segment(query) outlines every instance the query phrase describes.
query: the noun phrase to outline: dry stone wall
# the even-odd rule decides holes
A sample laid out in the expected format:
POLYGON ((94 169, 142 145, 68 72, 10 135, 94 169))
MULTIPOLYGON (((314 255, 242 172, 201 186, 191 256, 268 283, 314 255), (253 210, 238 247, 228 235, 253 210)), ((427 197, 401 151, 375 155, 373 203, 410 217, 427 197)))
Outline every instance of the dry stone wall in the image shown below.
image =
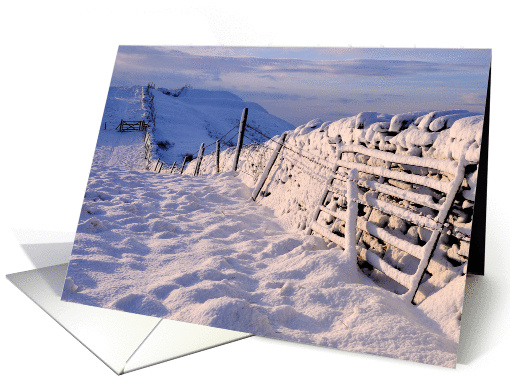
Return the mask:
MULTIPOLYGON (((355 116, 332 122, 324 122, 317 119, 288 132, 285 146, 271 172, 259 202, 272 208, 290 229, 304 230, 317 203, 325 183, 338 156, 340 145, 355 144, 391 153, 427 158, 447 159, 458 161, 463 149, 467 148, 466 155, 467 164, 465 177, 447 219, 452 231, 445 231, 441 235, 415 300, 418 303, 445 286, 458 276, 465 274, 469 249, 469 237, 471 229, 483 124, 483 116, 463 110, 450 110, 430 112, 417 112, 394 115, 372 112, 364 112, 355 116), (455 232, 463 233, 457 238, 455 232)), ((239 175, 248 186, 254 186, 276 144, 277 136, 263 144, 252 144, 244 147, 240 157, 239 175)), ((419 244, 427 240, 431 231, 378 211, 372 211, 368 220, 414 244, 419 244)), ((402 271, 412 273, 418 260, 364 233, 362 244, 402 271)), ((404 293, 405 289, 365 263, 360 262, 361 269, 380 285, 397 293, 404 293)), ((451 180, 452 175, 420 167, 405 165, 392 165, 391 170, 426 176, 436 179, 451 180)), ((381 160, 363 155, 350 154, 341 158, 376 166, 386 165, 381 160)), ((221 171, 230 171, 234 150, 230 148, 221 153, 220 161, 221 171)), ((215 155, 204 157, 201 168, 201 174, 212 174, 216 172, 215 155)), ((423 193, 429 193, 439 204, 445 198, 444 194, 423 188, 423 193)), ((387 180, 390 185, 404 189, 416 186, 393 180, 387 180)), ((413 206, 425 215, 433 213, 428 207, 413 206)), ((194 161, 187 166, 185 173, 192 174, 195 167, 194 161)))

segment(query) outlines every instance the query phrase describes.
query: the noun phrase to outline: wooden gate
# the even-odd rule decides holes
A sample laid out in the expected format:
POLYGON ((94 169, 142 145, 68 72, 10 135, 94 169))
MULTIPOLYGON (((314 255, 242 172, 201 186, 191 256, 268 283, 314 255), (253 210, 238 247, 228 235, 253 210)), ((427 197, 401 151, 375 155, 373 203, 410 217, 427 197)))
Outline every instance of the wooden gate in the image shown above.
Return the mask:
POLYGON ((307 233, 315 232, 350 252, 349 242, 355 243, 357 256, 407 289, 401 296, 405 301, 412 302, 440 236, 447 226, 445 222, 457 192, 463 181, 466 163, 464 158, 467 147, 463 149, 460 161, 443 160, 400 155, 367 148, 359 145, 344 145, 339 148, 338 159, 333 169, 333 175, 327 181, 317 207, 311 217, 311 221, 307 233), (430 231, 429 237, 422 245, 410 242, 398 231, 380 226, 369 220, 373 210, 378 210, 386 215, 398 217, 411 225, 416 225, 430 231), (403 272, 383 259, 389 248, 404 252, 419 260, 414 272, 403 272), (382 250, 378 255, 360 240, 364 233, 375 239, 381 244, 382 250), (348 197, 346 184, 351 180, 357 183, 356 195, 348 197), (356 230, 349 231, 349 216, 356 217, 356 230), (357 170, 354 174, 347 174, 350 169, 357 170), (415 173, 420 172, 427 175, 417 175, 411 172, 411 168, 415 173), (356 203, 349 203, 353 198, 356 203), (424 215, 423 210, 429 211, 424 215))
POLYGON ((148 123, 144 121, 126 121, 122 120, 116 128, 116 130, 121 131, 119 132, 134 131, 143 131, 147 130, 148 126, 148 123))

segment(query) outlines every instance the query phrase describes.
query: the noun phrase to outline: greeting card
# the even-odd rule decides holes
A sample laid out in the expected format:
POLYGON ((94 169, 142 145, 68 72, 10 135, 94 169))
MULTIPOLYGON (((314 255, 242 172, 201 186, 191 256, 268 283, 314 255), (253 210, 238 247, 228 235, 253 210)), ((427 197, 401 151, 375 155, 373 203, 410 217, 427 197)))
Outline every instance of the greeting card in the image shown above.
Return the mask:
POLYGON ((62 296, 65 301, 298 342, 445 366, 455 367, 466 276, 467 272, 483 274, 483 258, 490 68, 491 50, 461 49, 382 49, 121 46, 118 52, 62 296))

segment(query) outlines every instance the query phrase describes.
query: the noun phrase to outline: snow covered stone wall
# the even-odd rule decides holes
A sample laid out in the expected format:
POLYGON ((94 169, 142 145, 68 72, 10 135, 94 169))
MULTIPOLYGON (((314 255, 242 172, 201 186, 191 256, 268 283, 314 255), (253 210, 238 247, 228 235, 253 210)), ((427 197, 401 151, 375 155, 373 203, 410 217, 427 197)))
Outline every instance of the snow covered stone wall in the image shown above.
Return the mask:
MULTIPOLYGON (((338 158, 339 147, 344 144, 354 144, 391 153, 427 158, 459 160, 463 147, 468 147, 466 154, 467 161, 466 174, 447 219, 453 229, 468 236, 459 238, 445 231, 441 235, 415 300, 419 303, 465 273, 468 254, 483 123, 483 116, 463 110, 450 110, 430 112, 417 112, 395 115, 367 112, 332 122, 324 122, 317 119, 288 132, 284 148, 280 154, 259 197, 258 202, 272 208, 288 227, 297 231, 305 229, 335 162, 338 158)), ((248 186, 253 187, 261 174, 280 136, 275 136, 262 144, 253 143, 244 147, 241 153, 239 175, 248 186)), ((394 234, 398 230, 400 237, 414 244, 420 244, 428 239, 431 231, 412 225, 397 217, 375 211, 370 216, 370 221, 394 234)), ((377 253, 388 263, 404 271, 410 260, 402 251, 390 250, 375 239, 363 236, 362 240, 368 248, 377 253)), ((425 168, 406 165, 393 165, 390 170, 425 176, 440 180, 444 178, 451 180, 452 174, 435 171, 425 168)), ((400 286, 380 272, 360 262, 361 269, 380 285, 397 293, 403 293, 400 286)), ((230 171, 234 152, 233 147, 221 152, 220 161, 220 171, 230 171)), ((200 174, 212 174, 216 172, 215 156, 211 154, 203 158, 200 174)), ((358 154, 345 159, 373 165, 382 165, 377 159, 358 154)), ((410 185, 390 179, 391 186, 407 189, 410 185)), ((185 174, 193 174, 196 161, 191 161, 185 169, 185 174)), ((436 193, 431 196, 439 202, 446 196, 436 193)), ((420 206, 419 210, 427 215, 427 207, 420 206)), ((257 135, 257 132, 248 130, 250 134, 257 135)))

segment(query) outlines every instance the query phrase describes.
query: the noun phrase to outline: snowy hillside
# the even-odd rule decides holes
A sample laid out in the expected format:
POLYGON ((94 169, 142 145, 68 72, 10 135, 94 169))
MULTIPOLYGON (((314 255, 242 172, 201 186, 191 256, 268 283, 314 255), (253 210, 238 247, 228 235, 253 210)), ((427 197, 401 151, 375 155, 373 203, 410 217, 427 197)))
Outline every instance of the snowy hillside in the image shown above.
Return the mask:
MULTIPOLYGON (((232 93, 225 91, 212 91, 197 89, 185 88, 176 90, 156 89, 152 91, 154 98, 154 107, 157 113, 156 127, 153 131, 154 157, 159 158, 167 164, 171 164, 175 161, 181 162, 186 154, 191 154, 197 151, 201 142, 211 142, 223 136, 230 130, 238 126, 243 108, 249 108, 247 124, 255 127, 262 128, 268 135, 273 136, 294 128, 294 126, 270 114, 258 104, 244 101, 232 93)), ((235 130, 230 136, 235 136, 235 130)))
MULTIPOLYGON (((202 142, 213 142, 230 131, 226 139, 233 138, 223 146, 235 145, 237 129, 243 108, 249 107, 248 125, 261 128, 270 136, 279 134, 294 127, 288 123, 268 113, 258 104, 244 101, 232 93, 224 91, 212 91, 188 88, 172 90, 163 89, 152 89, 154 107, 157 115, 157 125, 153 123, 150 131, 152 146, 152 158, 158 158, 166 164, 171 164, 175 161, 181 163, 185 155, 195 153, 202 142)), ((150 114, 143 100, 142 86, 129 87, 110 87, 95 152, 94 162, 118 168, 137 169, 145 168, 146 164, 143 151, 143 135, 135 132, 120 134, 115 130, 121 120, 128 121, 146 120, 150 114)), ((254 138, 260 141, 260 136, 254 138)), ((212 151, 212 146, 207 152, 212 151)))
MULTIPOLYGON (((414 157, 459 160, 462 147, 466 147, 466 175, 447 222, 469 236, 475 192, 483 116, 459 110, 392 115, 377 113, 366 113, 332 122, 314 120, 296 128, 270 115, 256 105, 246 103, 231 93, 185 89, 181 92, 153 89, 156 124, 149 132, 156 155, 170 163, 196 151, 201 142, 210 143, 238 126, 242 107, 249 107, 247 134, 260 143, 247 143, 242 149, 238 173, 230 172, 235 149, 223 147, 220 157, 220 174, 216 173, 215 157, 211 154, 203 158, 199 176, 193 177, 196 159, 187 165, 182 175, 166 166, 161 172, 145 171, 143 131, 119 133, 113 127, 121 118, 139 120, 147 117, 147 110, 141 100, 140 87, 110 89, 104 120, 108 129, 101 131, 81 214, 63 296, 64 300, 279 338, 451 367, 455 367, 469 241, 446 233, 442 234, 418 293, 418 305, 412 305, 399 298, 399 287, 377 270, 349 260, 342 249, 317 235, 304 235, 341 145, 355 144, 385 152, 414 157), (275 146, 275 141, 286 130, 287 140, 256 203, 249 198, 275 146)), ((428 233, 394 216, 373 213, 370 222, 410 243, 423 243, 428 233)), ((405 271, 413 263, 399 251, 380 251, 381 244, 362 235, 363 243, 392 265, 405 271)), ((451 176, 412 166, 390 166, 392 170, 447 181, 451 176)), ((364 155, 350 157, 351 162, 374 164, 375 160, 364 155)), ((437 203, 445 196, 418 189, 437 203)), ((393 183, 394 187, 407 188, 405 182, 393 183)))

